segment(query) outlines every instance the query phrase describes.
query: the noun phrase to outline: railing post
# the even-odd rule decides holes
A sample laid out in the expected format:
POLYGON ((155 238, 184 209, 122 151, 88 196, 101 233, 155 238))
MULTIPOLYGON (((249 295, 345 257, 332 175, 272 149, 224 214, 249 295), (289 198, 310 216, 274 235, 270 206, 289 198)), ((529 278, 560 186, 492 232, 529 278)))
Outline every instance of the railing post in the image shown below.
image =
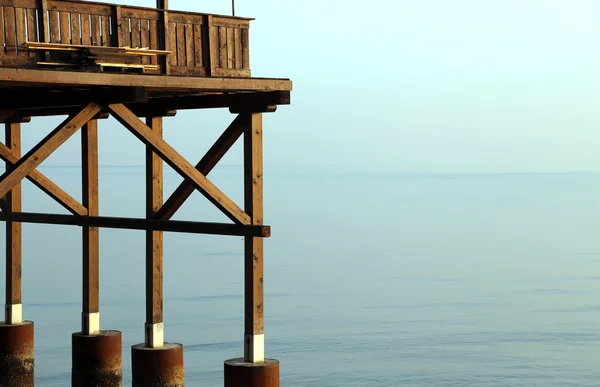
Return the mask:
MULTIPOLYGON (((159 38, 159 49, 164 50, 171 51, 171 56, 173 53, 174 47, 169 47, 168 41, 169 42, 168 36, 169 32, 168 5, 168 0, 157 0, 157 8, 161 16, 159 22, 160 29, 159 38)), ((159 56, 159 63, 161 66, 163 74, 169 75, 170 73, 169 61, 168 56, 159 56)))

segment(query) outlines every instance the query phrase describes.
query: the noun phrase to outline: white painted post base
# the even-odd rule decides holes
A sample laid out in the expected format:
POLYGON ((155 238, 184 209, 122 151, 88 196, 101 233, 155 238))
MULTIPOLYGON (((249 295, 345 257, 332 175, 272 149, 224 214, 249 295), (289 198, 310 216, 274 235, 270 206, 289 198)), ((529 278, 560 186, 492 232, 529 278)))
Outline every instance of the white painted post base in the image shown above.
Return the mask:
POLYGON ((151 324, 145 323, 145 343, 146 347, 151 348, 159 348, 164 346, 164 323, 157 323, 151 324))
POLYGON ((82 313, 82 333, 86 335, 97 335, 100 331, 100 319, 99 312, 94 313, 82 313))
POLYGON ((264 362, 264 334, 260 334, 256 335, 245 335, 244 340, 244 361, 250 363, 259 363, 264 362))
POLYGON ((10 325, 14 325, 23 323, 22 312, 22 304, 5 304, 5 324, 10 325))

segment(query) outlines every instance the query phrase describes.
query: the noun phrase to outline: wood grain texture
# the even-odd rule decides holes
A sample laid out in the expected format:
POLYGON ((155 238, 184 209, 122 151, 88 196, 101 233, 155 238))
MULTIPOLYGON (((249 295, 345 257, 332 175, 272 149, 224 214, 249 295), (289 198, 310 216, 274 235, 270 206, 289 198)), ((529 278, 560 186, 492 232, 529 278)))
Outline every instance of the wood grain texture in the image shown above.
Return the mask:
POLYGON ((55 150, 66 141, 80 128, 97 114, 101 111, 102 107, 95 103, 91 103, 86 106, 77 114, 68 118, 36 145, 19 160, 11 170, 8 170, 0 176, 0 197, 4 196, 17 184, 25 177, 31 173, 40 164, 55 150))
MULTIPOLYGON (((66 209, 73 214, 76 215, 84 216, 88 214, 87 208, 85 207, 54 183, 48 178, 37 170, 33 170, 27 177, 31 182, 55 200, 66 209)), ((4 161, 8 163, 14 164, 19 161, 18 155, 13 154, 10 148, 0 143, 0 158, 4 161)))
MULTIPOLYGON (((189 179, 202 194, 228 217, 236 223, 245 225, 250 224, 250 217, 201 173, 197 170, 165 141, 158 136, 133 113, 126 107, 122 104, 112 104, 107 106, 113 116, 147 146, 150 146, 154 152, 160 155, 163 160, 185 179, 189 179)), ((2 192, 2 181, 0 181, 0 195, 2 192)))
MULTIPOLYGON (((22 278, 22 225, 18 222, 11 221, 6 223, 6 305, 22 304, 21 294, 22 278)), ((21 147, 21 131, 20 124, 5 124, 5 134, 7 146, 12 154, 20 157, 21 147)), ((4 197, 5 211, 9 213, 17 213, 21 212, 21 205, 22 199, 21 184, 17 183, 4 197)), ((14 164, 7 162, 6 165, 7 171, 14 169, 14 164)))
MULTIPOLYGON (((237 116, 202 158, 196 166, 197 170, 204 175, 207 176, 227 152, 235 143, 244 131, 245 125, 244 117, 237 116)), ((175 190, 156 214, 154 219, 169 220, 191 195, 195 189, 194 185, 188 180, 184 180, 175 190)))
POLYGON ((5 11, 4 12, 4 7, 0 6, 0 57, 2 57, 7 54, 6 53, 5 40, 5 31, 4 33, 5 27, 5 19, 4 15, 5 11))
MULTIPOLYGON (((146 323, 151 324, 163 322, 163 231, 146 231, 146 323)), ((155 213, 161 208, 163 200, 163 162, 159 155, 153 152, 152 147, 146 147, 146 218, 150 219, 154 218, 155 213)), ((162 138, 162 118, 158 117, 149 117, 146 121, 147 126, 152 130, 155 135, 162 138)))
MULTIPOLYGON (((245 114, 246 124, 244 135, 244 207, 251 218, 251 225, 263 225, 263 162, 262 139, 262 113, 257 113, 245 114)), ((264 308, 263 301, 264 297, 263 282, 264 271, 263 266, 263 240, 259 238, 246 238, 244 242, 245 246, 244 255, 245 268, 244 272, 245 280, 245 335, 254 335, 264 333, 264 308)))
POLYGON ((6 51, 6 56, 17 56, 16 31, 16 23, 15 8, 7 6, 4 9, 5 29, 6 51))
MULTIPOLYGON (((96 120, 92 120, 83 126, 81 133, 82 135, 82 199, 83 205, 88 209, 88 216, 99 216, 98 157, 98 126, 96 120)), ((94 313, 99 312, 99 229, 96 227, 82 226, 83 250, 83 258, 82 264, 83 270, 83 313, 94 313)))
POLYGON ((18 7, 19 8, 15 8, 16 33, 17 55, 22 56, 28 56, 28 50, 23 46, 27 41, 27 33, 26 35, 27 26, 26 9, 18 7))

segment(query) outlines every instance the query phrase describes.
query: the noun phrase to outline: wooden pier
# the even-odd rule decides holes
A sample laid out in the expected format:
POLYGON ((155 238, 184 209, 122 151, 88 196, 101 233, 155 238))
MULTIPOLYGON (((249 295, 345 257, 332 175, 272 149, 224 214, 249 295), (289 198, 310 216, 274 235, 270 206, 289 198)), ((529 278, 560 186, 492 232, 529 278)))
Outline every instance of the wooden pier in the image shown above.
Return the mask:
POLYGON ((21 222, 81 226, 83 243, 82 306, 81 331, 72 335, 73 354, 72 385, 120 386, 122 382, 121 335, 120 331, 100 329, 99 250, 101 228, 120 228, 146 231, 146 301, 145 342, 132 347, 133 386, 183 386, 183 345, 164 341, 163 332, 163 232, 178 232, 244 236, 245 286, 244 334, 240 338, 240 353, 243 345, 244 358, 226 360, 224 366, 224 386, 279 387, 279 362, 264 355, 263 238, 270 236, 270 228, 263 221, 262 115, 290 102, 291 81, 287 79, 252 78, 250 64, 249 18, 169 10, 167 0, 157 0, 157 8, 150 8, 72 0, 0 0, 0 121, 5 127, 5 144, 0 144, 0 158, 6 162, 6 172, 0 176, 0 220, 6 221, 6 288, 5 321, 0 326, 0 386, 32 386, 34 373, 34 323, 26 320, 21 295, 22 274, 21 269, 21 222), (98 124, 110 115, 146 145, 146 217, 140 219, 100 216, 98 199, 98 124), (163 118, 174 116, 178 110, 227 108, 234 115, 231 123, 196 165, 186 160, 163 139, 163 118), (81 134, 82 175, 82 199, 80 203, 36 169, 40 164, 79 130, 81 134), (237 205, 206 177, 219 161, 241 136, 244 144, 244 204, 237 205), (171 220, 172 216, 196 189, 230 219, 229 223, 171 220), (21 182, 25 177, 69 211, 71 215, 21 212, 21 182), (26 153, 21 148, 21 129, 32 117, 66 116, 65 120, 26 153), (182 182, 170 197, 163 199, 163 160, 182 177, 182 182))

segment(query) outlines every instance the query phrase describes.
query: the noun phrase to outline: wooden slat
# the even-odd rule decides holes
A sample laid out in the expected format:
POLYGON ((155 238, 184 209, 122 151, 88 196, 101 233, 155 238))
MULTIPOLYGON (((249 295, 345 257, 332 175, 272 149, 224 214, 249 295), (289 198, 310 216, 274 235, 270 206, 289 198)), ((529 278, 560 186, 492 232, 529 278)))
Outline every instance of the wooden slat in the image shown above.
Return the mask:
POLYGON ((131 22, 131 47, 134 48, 140 48, 141 46, 141 21, 138 19, 132 19, 131 22))
POLYGON ((111 16, 111 31, 112 29, 111 38, 111 46, 117 47, 121 47, 121 41, 122 37, 120 23, 121 25, 121 7, 116 5, 113 9, 113 13, 111 16))
MULTIPOLYGON (((6 222, 6 291, 5 293, 7 305, 22 304, 21 296, 22 280, 21 267, 22 269, 22 239, 21 235, 22 227, 20 222, 6 222)), ((7 146, 11 153, 19 157, 21 150, 21 135, 20 124, 6 124, 5 129, 5 134, 7 146)), ((21 183, 17 183, 4 197, 5 207, 5 211, 11 213, 19 213, 21 209, 22 194, 21 189, 21 183)), ((7 163, 6 166, 7 172, 13 168, 13 163, 7 163)), ((15 323, 19 321, 10 321, 9 324, 15 323)), ((9 316, 11 320, 13 316, 9 316)))
MULTIPOLYGON (((99 216, 98 189, 98 128, 96 120, 92 120, 83 126, 82 131, 82 204, 88 209, 88 216, 99 216)), ((82 228, 83 248, 83 314, 99 312, 99 231, 97 227, 90 227, 86 226, 82 228)), ((90 326, 83 328, 84 333, 90 334, 90 326)))
MULTIPOLYGON (((160 155, 162 159, 184 178, 191 180, 197 189, 212 203, 233 221, 239 224, 249 224, 250 220, 248 215, 242 210, 238 206, 203 175, 199 172, 186 160, 165 141, 154 133, 134 114, 126 107, 122 104, 109 104, 108 108, 113 116, 147 146, 150 146, 154 152, 160 155)), ((2 183, 0 180, 0 196, 2 193, 2 183)))
POLYGON ((47 9, 48 5, 48 0, 36 0, 39 1, 38 10, 38 24, 39 42, 50 42, 49 29, 48 31, 49 25, 49 17, 47 9))
MULTIPOLYGON (((244 117, 238 115, 207 152, 198 163, 195 168, 206 177, 222 158, 235 143, 244 131, 246 122, 244 117)), ((155 218, 161 220, 169 220, 184 203, 195 190, 194 185, 185 179, 175 190, 156 214, 155 218)))
POLYGON ((219 68, 228 68, 227 59, 227 28, 225 27, 218 27, 219 29, 219 68))
MULTIPOLYGON (((142 48, 150 48, 149 24, 149 20, 140 20, 141 37, 140 44, 142 48)), ((142 63, 145 64, 150 64, 150 57, 144 56, 142 59, 142 63)))
POLYGON ((177 57, 178 50, 177 49, 177 24, 168 22, 169 30, 167 36, 166 36, 168 44, 166 50, 173 52, 168 58, 169 66, 177 66, 178 62, 177 57))
POLYGON ((70 17, 68 12, 60 12, 60 40, 62 44, 71 44, 70 35, 70 17))
POLYGON ((159 26, 158 33, 158 40, 159 48, 172 52, 170 58, 160 57, 159 64, 163 67, 162 72, 164 74, 169 75, 171 70, 172 64, 172 57, 175 56, 174 46, 172 46, 172 41, 169 37, 174 33, 169 22, 169 13, 166 9, 161 12, 160 19, 158 25, 159 26))
MULTIPOLYGON (((73 45, 81 45, 82 43, 81 32, 80 14, 76 13, 72 13, 70 14, 71 24, 71 40, 73 45)), ((83 15, 84 18, 88 15, 83 15)))
POLYGON ((185 45, 185 33, 184 24, 180 23, 176 24, 177 59, 177 66, 186 66, 185 55, 186 48, 185 45))
MULTIPOLYGON (((159 231, 147 231, 146 236, 146 324, 153 324, 163 322, 163 232, 159 231)), ((163 200, 163 162, 159 155, 153 152, 151 148, 147 146, 146 153, 146 218, 150 219, 154 218, 155 213, 161 208, 163 200)), ((157 136, 162 138, 162 118, 158 117, 149 117, 146 121, 147 125, 153 132, 157 136)))
POLYGON ((234 34, 234 29, 232 28, 227 28, 227 69, 233 69, 234 67, 235 43, 236 45, 234 34))
POLYGON ((194 47, 195 43, 194 38, 194 26, 191 24, 185 24, 185 47, 186 51, 185 55, 186 59, 185 65, 189 67, 193 67, 195 63, 195 57, 194 59, 195 52, 194 47))
POLYGON ((49 12, 50 34, 50 42, 53 43, 60 43, 60 27, 59 12, 57 11, 51 11, 49 12))
POLYGON ((203 58, 203 48, 204 40, 202 36, 202 25, 198 24, 193 24, 193 37, 195 56, 195 61, 194 65, 197 67, 204 67, 203 58))
MULTIPOLYGON (((159 39, 158 22, 153 20, 151 20, 149 26, 149 44, 151 49, 155 50, 159 48, 159 39)), ((153 64, 158 64, 158 58, 156 57, 150 57, 150 63, 153 64)))
POLYGON ((81 29, 82 37, 81 44, 83 45, 87 45, 87 46, 91 45, 91 39, 92 33, 90 15, 85 14, 81 14, 81 29))
POLYGON ((124 47, 131 47, 132 43, 131 32, 131 28, 130 24, 132 21, 130 18, 122 17, 121 28, 121 46, 124 47))
POLYGON ((4 17, 4 7, 0 6, 0 57, 4 56, 6 54, 5 41, 5 37, 4 28, 5 24, 4 17))
POLYGON ((250 69, 249 45, 249 30, 247 29, 243 29, 241 30, 242 40, 242 46, 243 64, 242 68, 245 69, 250 69))
MULTIPOLYGON (((84 216, 88 214, 87 209, 75 199, 63 190, 44 175, 36 170, 33 170, 27 177, 27 179, 55 200, 66 209, 75 215, 84 216)), ((5 162, 13 164, 19 161, 18 157, 12 153, 11 149, 0 143, 0 158, 5 162)))
POLYGON ((93 15, 95 14, 91 15, 91 30, 92 32, 91 45, 96 46, 101 46, 102 43, 101 38, 101 23, 100 16, 98 15, 93 15))
POLYGON ((110 20, 109 16, 102 16, 101 19, 101 26, 102 42, 102 46, 106 47, 110 47, 111 45, 110 24, 110 20))
POLYGON ((233 68, 238 69, 238 70, 243 69, 243 65, 242 42, 242 36, 241 29, 235 27, 234 32, 234 40, 235 44, 234 55, 234 64, 233 68))
POLYGON ((27 41, 34 42, 39 42, 37 27, 38 27, 36 11, 35 9, 26 9, 27 16, 26 14, 27 20, 27 41))
MULTIPOLYGON (((262 144, 262 113, 254 113, 246 115, 246 128, 244 134, 244 206, 246 213, 250 215, 252 225, 263 225, 263 167, 262 144)), ((263 257, 263 240, 259 238, 246 238, 244 242, 245 246, 244 256, 245 268, 244 272, 245 326, 245 335, 250 336, 263 334, 264 330, 263 257)), ((253 363, 258 359, 254 359, 255 350, 251 348, 245 348, 245 361, 253 363)), ((254 340, 245 339, 247 345, 252 345, 254 340)))
POLYGON ((241 225, 225 223, 183 221, 172 220, 166 221, 130 218, 98 216, 99 217, 79 216, 57 214, 35 213, 10 213, 0 212, 0 221, 10 221, 26 223, 64 225, 136 230, 156 230, 168 232, 193 233, 198 234, 223 235, 253 237, 271 237, 270 227, 265 225, 261 226, 241 225))
POLYGON ((4 7, 5 30, 6 48, 6 56, 17 56, 16 37, 16 31, 15 8, 13 7, 4 7))
POLYGON ((23 46, 27 40, 27 33, 26 35, 27 25, 26 10, 23 8, 15 8, 16 31, 17 49, 17 55, 22 56, 28 56, 28 51, 23 46))
POLYGON ((95 103, 90 103, 80 111, 77 115, 68 118, 55 129, 51 132, 40 142, 35 146, 16 163, 14 169, 7 171, 0 176, 0 197, 4 196, 17 184, 25 177, 31 173, 40 164, 55 150, 73 135, 73 134, 93 117, 102 110, 101 106, 95 103))

